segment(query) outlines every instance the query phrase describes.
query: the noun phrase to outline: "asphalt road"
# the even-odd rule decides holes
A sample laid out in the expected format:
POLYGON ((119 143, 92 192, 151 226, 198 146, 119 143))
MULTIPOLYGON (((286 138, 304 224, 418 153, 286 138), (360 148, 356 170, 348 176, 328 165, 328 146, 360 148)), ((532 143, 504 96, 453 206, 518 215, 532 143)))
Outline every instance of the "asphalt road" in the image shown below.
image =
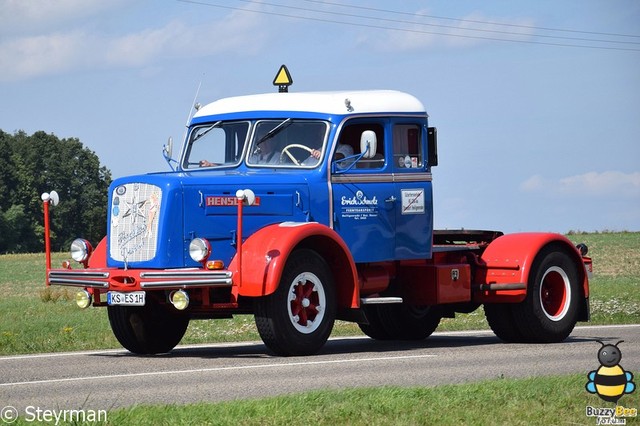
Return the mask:
POLYGON ((66 410, 79 409, 102 410, 139 404, 184 403, 254 398, 303 392, 314 389, 335 389, 389 385, 414 386, 430 386, 448 383, 460 383, 500 377, 521 377, 581 373, 585 375, 600 366, 596 355, 601 345, 594 340, 601 339, 614 344, 621 339, 622 367, 640 377, 640 325, 577 327, 567 341, 558 344, 536 345, 502 343, 489 331, 436 333, 425 341, 417 343, 391 342, 378 342, 362 337, 331 339, 318 356, 285 358, 270 356, 261 343, 221 344, 177 347, 171 354, 149 357, 135 356, 122 350, 63 353, 0 357, 0 409, 10 405, 23 414, 28 407, 37 407, 44 410, 66 410))

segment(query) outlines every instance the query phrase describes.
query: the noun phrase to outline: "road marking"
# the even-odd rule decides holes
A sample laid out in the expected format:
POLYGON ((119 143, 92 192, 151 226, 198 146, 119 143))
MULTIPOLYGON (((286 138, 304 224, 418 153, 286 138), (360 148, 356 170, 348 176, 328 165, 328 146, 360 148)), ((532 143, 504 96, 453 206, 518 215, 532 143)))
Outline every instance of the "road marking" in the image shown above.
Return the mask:
POLYGON ((288 363, 268 364, 262 364, 243 366, 220 367, 180 370, 175 370, 137 373, 80 377, 28 381, 8 383, 0 383, 0 387, 39 384, 46 384, 92 380, 99 380, 119 378, 125 378, 174 374, 182 374, 212 372, 239 370, 264 369, 271 368, 301 366, 348 363, 355 363, 385 361, 417 359, 435 357, 438 355, 432 354, 425 354, 421 355, 414 355, 383 357, 366 358, 331 360, 313 361, 306 361, 288 363))
MULTIPOLYGON (((0 357, 0 362, 3 361, 44 358, 50 358, 70 356, 98 355, 105 354, 119 354, 126 355, 131 353, 123 349, 105 349, 101 350, 51 353, 37 354, 13 355, 0 357)), ((252 346, 262 346, 263 342, 247 341, 243 342, 211 343, 176 346, 175 350, 216 348, 226 348, 252 346)), ((450 331, 436 332, 431 335, 434 337, 442 336, 471 335, 478 335, 493 334, 492 330, 463 330, 459 331, 450 331)), ((620 328, 631 328, 640 327, 640 324, 622 324, 618 325, 600 325, 576 326, 572 334, 580 330, 620 328)), ((371 339, 363 335, 361 336, 345 336, 330 338, 329 341, 364 339, 371 339)))

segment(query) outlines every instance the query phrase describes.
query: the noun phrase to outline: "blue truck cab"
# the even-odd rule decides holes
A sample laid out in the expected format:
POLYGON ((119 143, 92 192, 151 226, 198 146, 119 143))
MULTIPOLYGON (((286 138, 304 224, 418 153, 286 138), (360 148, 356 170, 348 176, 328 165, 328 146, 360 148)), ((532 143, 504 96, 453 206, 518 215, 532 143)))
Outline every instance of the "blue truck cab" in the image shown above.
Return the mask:
POLYGON ((193 234, 212 241, 212 248, 228 264, 234 254, 232 244, 236 212, 235 205, 225 205, 239 188, 251 188, 259 202, 244 211, 245 235, 250 235, 268 224, 286 222, 316 222, 335 230, 349 248, 356 263, 426 258, 431 257, 432 211, 431 168, 427 148, 430 131, 425 110, 421 103, 411 95, 393 91, 371 91, 367 92, 277 93, 224 99, 202 107, 192 119, 188 138, 178 164, 184 196, 184 242, 193 234))
POLYGON ((190 320, 225 318, 238 314, 253 314, 260 334, 267 347, 279 355, 308 355, 318 352, 330 335, 335 319, 357 322, 363 332, 374 339, 426 339, 437 327, 441 318, 472 311, 482 304, 493 331, 505 341, 558 341, 567 337, 578 320, 588 319, 588 276, 592 265, 584 247, 577 248, 561 235, 542 233, 504 235, 497 231, 434 231, 433 225, 432 168, 438 164, 436 129, 429 126, 427 110, 415 96, 392 90, 257 94, 221 99, 199 108, 190 121, 182 150, 175 159, 166 151, 173 171, 118 178, 109 188, 107 236, 94 249, 87 240, 74 240, 71 254, 84 268, 47 269, 47 284, 82 287, 77 296, 79 306, 106 306, 112 330, 122 345, 134 353, 152 354, 170 351, 182 339, 190 320))

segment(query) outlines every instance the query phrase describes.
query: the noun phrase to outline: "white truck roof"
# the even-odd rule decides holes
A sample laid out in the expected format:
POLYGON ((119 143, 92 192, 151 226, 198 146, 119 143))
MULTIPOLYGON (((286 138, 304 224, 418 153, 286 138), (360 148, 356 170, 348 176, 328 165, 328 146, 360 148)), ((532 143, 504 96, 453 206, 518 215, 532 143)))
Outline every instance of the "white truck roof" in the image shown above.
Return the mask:
POLYGON ((214 115, 253 111, 297 111, 344 115, 349 114, 376 113, 426 113, 425 107, 418 99, 411 95, 403 92, 391 90, 367 90, 363 91, 304 92, 280 93, 270 93, 232 97, 220 99, 204 106, 197 111, 193 118, 214 115))

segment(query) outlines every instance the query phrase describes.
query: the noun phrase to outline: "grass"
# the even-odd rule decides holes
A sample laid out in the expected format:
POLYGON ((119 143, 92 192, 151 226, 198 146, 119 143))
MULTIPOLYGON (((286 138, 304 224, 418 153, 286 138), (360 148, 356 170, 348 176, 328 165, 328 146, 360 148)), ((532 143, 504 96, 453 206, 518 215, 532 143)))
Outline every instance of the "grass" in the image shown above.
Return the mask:
MULTIPOLYGON (((514 379, 499 379, 468 384, 446 385, 435 387, 389 387, 318 391, 256 400, 178 405, 148 405, 112 410, 107 413, 107 423, 121 425, 260 425, 303 424, 326 425, 425 425, 429 424, 448 425, 596 425, 596 418, 586 416, 586 406, 613 408, 614 404, 606 403, 585 391, 586 373, 557 377, 514 379)), ((621 397, 620 405, 629 408, 640 407, 640 391, 621 397)), ((634 423, 638 418, 627 418, 627 423, 634 423)), ((27 424, 24 420, 18 420, 17 424, 27 424)))
MULTIPOLYGON (((73 289, 44 286, 44 255, 40 254, 0 255, 0 355, 114 348, 120 347, 110 329, 105 308, 78 309, 72 299, 73 289)), ((573 233, 568 237, 576 243, 584 242, 589 246, 594 265, 594 276, 591 281, 591 304, 592 324, 606 324, 637 323, 640 316, 640 233, 593 233, 585 234, 573 233)), ((228 320, 192 321, 182 343, 186 344, 260 340, 251 315, 240 315, 228 320)), ((443 331, 483 329, 488 328, 482 308, 470 314, 460 314, 454 319, 443 319, 438 330, 443 331)), ((361 335, 358 325, 338 321, 334 329, 333 336, 361 335)), ((54 254, 52 264, 58 265, 69 256, 65 254, 54 254)))
MULTIPOLYGON (((413 425, 428 424, 451 425, 470 424, 491 425, 526 425, 575 424, 596 423, 585 416, 585 406, 590 405, 599 407, 603 405, 598 398, 584 391, 585 378, 581 374, 562 377, 553 377, 541 379, 502 379, 462 385, 447 385, 430 388, 421 387, 415 388, 386 387, 369 389, 362 388, 339 391, 318 391, 295 395, 256 400, 208 404, 156 406, 117 410, 109 414, 116 424, 159 425, 170 419, 170 424, 197 425, 273 425, 301 423, 306 424, 329 425, 347 424, 354 425, 413 425), (486 407, 501 407, 488 411, 486 407)), ((621 400, 627 406, 638 407, 640 403, 640 394, 633 394, 621 400)))

